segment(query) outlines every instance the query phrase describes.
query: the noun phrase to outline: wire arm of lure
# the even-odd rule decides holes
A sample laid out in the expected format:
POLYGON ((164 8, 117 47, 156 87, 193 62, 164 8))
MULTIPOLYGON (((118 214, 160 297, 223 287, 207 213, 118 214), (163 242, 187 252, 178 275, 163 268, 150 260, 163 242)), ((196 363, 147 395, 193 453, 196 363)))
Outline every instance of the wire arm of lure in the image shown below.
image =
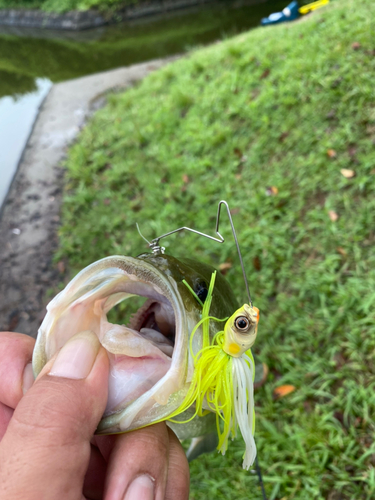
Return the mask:
POLYGON ((221 205, 225 205, 230 223, 234 240, 235 242, 242 270, 247 294, 251 308, 253 305, 251 297, 247 278, 240 248, 233 222, 228 203, 224 200, 221 200, 218 205, 218 210, 216 224, 216 233, 224 242, 224 239, 219 232, 219 225, 220 219, 221 205))
POLYGON ((219 243, 223 243, 225 241, 224 237, 220 234, 219 229, 220 222, 221 206, 225 205, 232 231, 233 236, 236 246, 241 266, 246 287, 247 294, 249 301, 249 303, 252 307, 252 301, 249 289, 248 282, 246 275, 242 257, 236 233, 228 204, 225 200, 219 201, 216 222, 216 226, 215 230, 217 237, 211 236, 191 228, 184 226, 164 234, 156 238, 149 242, 149 246, 152 250, 154 254, 164 253, 164 248, 159 245, 160 240, 175 233, 183 231, 188 231, 202 236, 219 243))

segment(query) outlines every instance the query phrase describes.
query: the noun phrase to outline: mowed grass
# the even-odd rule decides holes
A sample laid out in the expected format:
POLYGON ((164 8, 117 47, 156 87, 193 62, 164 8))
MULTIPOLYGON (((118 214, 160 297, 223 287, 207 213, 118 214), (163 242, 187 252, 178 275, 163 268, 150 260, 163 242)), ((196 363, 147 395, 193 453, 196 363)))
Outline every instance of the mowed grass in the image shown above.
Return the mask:
MULTIPOLYGON (((375 498, 375 251, 375 34, 374 30, 375 4, 372 0, 340 0, 299 22, 251 32, 197 51, 154 74, 126 93, 110 96, 109 104, 95 115, 69 153, 60 238, 61 246, 57 259, 67 259, 71 275, 93 261, 111 254, 134 255, 145 251, 145 244, 136 231, 136 221, 148 239, 183 225, 213 234, 218 200, 223 198, 230 202, 254 301, 262 312, 255 351, 271 371, 267 382, 256 394, 256 441, 269 499, 321 499, 334 500, 375 498), (295 392, 275 401, 274 388, 286 384, 295 386, 295 392), (355 176, 346 179, 340 169, 354 170, 355 176)), ((240 437, 230 445, 227 455, 205 455, 191 464, 191 499, 260 499, 261 495, 256 475, 241 469, 243 446, 240 437)), ((240 302, 247 298, 229 224, 223 215, 221 229, 227 241, 222 245, 186 233, 163 240, 168 252, 176 256, 187 255, 217 266, 226 261, 233 264, 227 276, 240 302)))

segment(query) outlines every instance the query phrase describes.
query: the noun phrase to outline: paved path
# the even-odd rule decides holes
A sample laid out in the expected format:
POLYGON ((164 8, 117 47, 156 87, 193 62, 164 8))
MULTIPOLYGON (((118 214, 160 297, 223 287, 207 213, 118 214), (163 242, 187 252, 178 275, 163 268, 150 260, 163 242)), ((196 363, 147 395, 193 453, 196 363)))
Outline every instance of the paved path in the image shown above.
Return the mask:
POLYGON ((105 95, 107 91, 126 88, 175 58, 167 58, 85 77, 54 85, 43 104, 26 147, 17 172, 1 214, 0 225, 0 330, 10 330, 36 336, 39 325, 44 316, 46 291, 63 280, 64 269, 62 264, 52 264, 51 259, 58 242, 56 233, 58 228, 64 170, 61 166, 67 147, 76 137, 88 117, 94 109, 105 103, 105 95))

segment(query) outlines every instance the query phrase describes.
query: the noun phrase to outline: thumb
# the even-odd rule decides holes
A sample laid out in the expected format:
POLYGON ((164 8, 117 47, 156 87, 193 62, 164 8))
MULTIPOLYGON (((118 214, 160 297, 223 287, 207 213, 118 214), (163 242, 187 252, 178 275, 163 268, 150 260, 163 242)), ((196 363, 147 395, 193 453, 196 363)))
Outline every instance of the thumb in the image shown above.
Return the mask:
POLYGON ((0 497, 10 500, 22 498, 29 500, 36 500, 56 498, 73 499, 82 499, 82 492, 84 477, 88 466, 90 454, 90 440, 105 409, 107 398, 108 374, 108 359, 105 351, 94 333, 88 331, 77 334, 68 341, 59 352, 44 368, 36 381, 17 406, 0 446, 0 497))

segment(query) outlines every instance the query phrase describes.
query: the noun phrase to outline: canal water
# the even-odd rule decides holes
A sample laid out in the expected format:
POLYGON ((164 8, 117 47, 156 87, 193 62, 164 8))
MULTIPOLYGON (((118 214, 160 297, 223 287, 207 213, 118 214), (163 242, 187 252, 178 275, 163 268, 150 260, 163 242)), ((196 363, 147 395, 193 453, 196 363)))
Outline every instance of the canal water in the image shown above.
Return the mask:
POLYGON ((29 135, 39 107, 52 84, 58 82, 94 73, 184 52, 196 47, 229 37, 259 25, 260 19, 274 11, 280 10, 286 5, 286 1, 275 0, 253 5, 244 3, 229 1, 176 11, 159 17, 145 18, 130 22, 78 32, 71 32, 0 27, 0 207, 7 193, 29 135))

